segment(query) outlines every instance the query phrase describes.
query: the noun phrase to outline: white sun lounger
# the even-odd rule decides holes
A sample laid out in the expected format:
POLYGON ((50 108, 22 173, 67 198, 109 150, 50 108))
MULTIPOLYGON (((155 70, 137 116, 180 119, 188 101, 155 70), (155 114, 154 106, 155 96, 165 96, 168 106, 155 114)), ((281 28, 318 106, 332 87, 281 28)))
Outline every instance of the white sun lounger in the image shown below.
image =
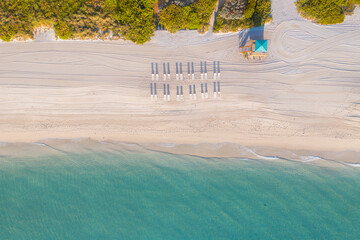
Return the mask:
POLYGON ((166 101, 166 84, 163 84, 163 89, 164 101, 166 101))
POLYGON ((177 101, 179 101, 179 86, 177 86, 177 101))
POLYGON ((194 63, 192 61, 191 65, 192 63, 192 80, 196 79, 195 78, 194 73, 194 63))
POLYGON ((203 63, 201 60, 200 65, 201 79, 202 81, 203 79, 203 63))
POLYGON ((176 62, 176 80, 179 80, 179 75, 178 62, 176 62))
POLYGON ((193 86, 189 85, 189 96, 191 100, 192 98, 192 87, 193 86))
POLYGON ((195 101, 197 99, 196 94, 196 88, 194 83, 193 86, 193 96, 195 101))
POLYGON ((166 81, 166 65, 167 64, 163 63, 163 71, 164 81, 166 81))
POLYGON ((203 83, 201 83, 201 98, 204 99, 204 92, 203 83))
POLYGON ((180 91, 181 99, 182 101, 184 97, 183 96, 183 86, 180 86, 180 91))
POLYGON ((207 99, 208 98, 208 94, 207 83, 205 83, 205 98, 207 99))
POLYGON ((207 80, 207 64, 205 60, 204 65, 204 72, 205 80, 207 80))
POLYGON ((153 100, 153 85, 154 84, 150 83, 150 90, 151 100, 153 100))
POLYGON ((190 62, 187 62, 188 70, 188 78, 190 81, 190 62))
POLYGON ((151 63, 152 73, 152 81, 154 81, 154 63, 151 63))
POLYGON ((168 73, 168 78, 170 81, 170 64, 168 61, 167 65, 168 73))
POLYGON ((183 80, 183 73, 182 68, 182 64, 180 61, 180 80, 183 80))
POLYGON ((167 86, 167 100, 170 101, 170 88, 168 83, 167 86))
POLYGON ((216 88, 216 83, 214 80, 213 85, 214 98, 216 98, 217 93, 216 88))
POLYGON ((158 80, 158 63, 156 63, 156 80, 158 80))

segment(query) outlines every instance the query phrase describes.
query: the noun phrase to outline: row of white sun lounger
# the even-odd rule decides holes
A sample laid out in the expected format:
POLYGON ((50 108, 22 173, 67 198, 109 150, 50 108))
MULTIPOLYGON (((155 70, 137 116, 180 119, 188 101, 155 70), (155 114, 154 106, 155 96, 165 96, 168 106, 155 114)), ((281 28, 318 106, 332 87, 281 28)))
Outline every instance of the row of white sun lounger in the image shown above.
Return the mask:
MULTIPOLYGON (((176 76, 176 80, 184 80, 183 71, 183 65, 180 61, 180 63, 176 62, 175 68, 176 76)), ((162 64, 163 68, 163 79, 164 81, 169 80, 171 79, 170 64, 169 62, 162 64)), ((188 80, 195 80, 194 62, 187 62, 187 74, 188 80)), ((207 67, 207 63, 206 61, 202 62, 201 60, 200 65, 200 76, 201 80, 208 79, 207 67)), ((159 80, 159 67, 158 63, 151 63, 152 77, 152 81, 157 80, 155 81, 159 80)), ((220 62, 218 61, 214 61, 213 64, 213 80, 220 79, 220 62)))
MULTIPOLYGON (((189 98, 196 101, 197 97, 196 84, 189 84, 188 87, 189 98)), ((164 101, 169 101, 171 100, 170 95, 170 84, 163 84, 163 91, 164 101)), ((201 97, 202 99, 206 98, 207 100, 208 96, 208 83, 201 83, 200 86, 201 97)), ((157 84, 155 83, 150 83, 150 92, 151 100, 157 100, 157 84)), ((183 100, 184 98, 184 86, 180 85, 176 86, 176 91, 177 101, 183 100)), ((220 81, 214 81, 213 84, 213 90, 214 98, 218 97, 217 96, 217 95, 221 96, 220 87, 220 81)))

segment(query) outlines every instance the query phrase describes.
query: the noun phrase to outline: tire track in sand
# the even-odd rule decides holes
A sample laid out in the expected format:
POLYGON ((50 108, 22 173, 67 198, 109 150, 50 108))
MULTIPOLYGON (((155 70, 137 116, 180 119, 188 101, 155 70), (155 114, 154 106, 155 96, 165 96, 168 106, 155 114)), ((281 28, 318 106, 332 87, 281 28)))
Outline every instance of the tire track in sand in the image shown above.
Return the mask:
MULTIPOLYGON (((295 62, 307 61, 313 59, 316 55, 321 53, 327 50, 334 48, 340 44, 349 44, 349 39, 359 39, 360 35, 360 28, 355 30, 340 34, 335 32, 330 29, 319 26, 312 23, 296 21, 287 21, 289 22, 284 22, 278 25, 274 32, 272 41, 271 45, 271 51, 273 55, 286 62, 294 63, 295 62), (322 39, 322 41, 315 42, 309 47, 303 49, 303 50, 291 52, 285 48, 286 42, 285 37, 288 32, 295 30, 300 30, 322 39)), ((302 40, 298 39, 300 47, 302 44, 302 40)))

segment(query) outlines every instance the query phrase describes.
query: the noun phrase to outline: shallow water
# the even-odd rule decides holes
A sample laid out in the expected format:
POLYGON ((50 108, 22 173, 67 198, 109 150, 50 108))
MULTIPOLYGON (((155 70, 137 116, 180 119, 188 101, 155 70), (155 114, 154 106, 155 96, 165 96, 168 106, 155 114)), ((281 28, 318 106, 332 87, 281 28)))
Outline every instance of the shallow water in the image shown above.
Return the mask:
POLYGON ((214 159, 175 155, 165 153, 121 151, 117 153, 97 152, 37 158, 5 158, 0 161, 0 239, 196 239, 359 239, 360 203, 360 169, 347 167, 322 167, 309 164, 285 161, 266 161, 231 159, 214 159))

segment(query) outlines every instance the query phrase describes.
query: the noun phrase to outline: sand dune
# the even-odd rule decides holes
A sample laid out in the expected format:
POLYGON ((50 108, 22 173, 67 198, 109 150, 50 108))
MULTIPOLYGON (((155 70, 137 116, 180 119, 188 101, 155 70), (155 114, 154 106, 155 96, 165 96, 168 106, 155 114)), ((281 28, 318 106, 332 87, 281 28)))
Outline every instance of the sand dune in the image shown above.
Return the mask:
POLYGON ((89 42, 71 41, 0 43, 0 141, 11 142, 30 142, 48 138, 63 138, 68 139, 88 137, 98 140, 108 140, 143 143, 169 142, 187 144, 229 142, 250 146, 272 147, 294 150, 323 151, 360 151, 360 31, 358 10, 342 24, 329 26, 316 25, 299 17, 292 2, 277 0, 273 2, 273 23, 265 26, 264 35, 270 42, 268 59, 261 61, 245 60, 238 54, 239 33, 199 35, 191 30, 173 35, 163 32, 157 32, 153 40, 141 47, 122 41, 89 42), (209 99, 190 100, 187 93, 188 81, 184 81, 185 97, 184 102, 177 102, 175 92, 177 83, 173 74, 170 82, 172 102, 162 102, 162 88, 158 88, 158 101, 150 101, 151 62, 159 62, 160 78, 162 80, 162 62, 170 62, 174 74, 175 62, 190 62, 195 63, 196 77, 200 78, 199 61, 208 61, 209 83, 209 99), (220 61, 222 73, 221 86, 222 97, 214 99, 212 95, 212 61, 220 61))

